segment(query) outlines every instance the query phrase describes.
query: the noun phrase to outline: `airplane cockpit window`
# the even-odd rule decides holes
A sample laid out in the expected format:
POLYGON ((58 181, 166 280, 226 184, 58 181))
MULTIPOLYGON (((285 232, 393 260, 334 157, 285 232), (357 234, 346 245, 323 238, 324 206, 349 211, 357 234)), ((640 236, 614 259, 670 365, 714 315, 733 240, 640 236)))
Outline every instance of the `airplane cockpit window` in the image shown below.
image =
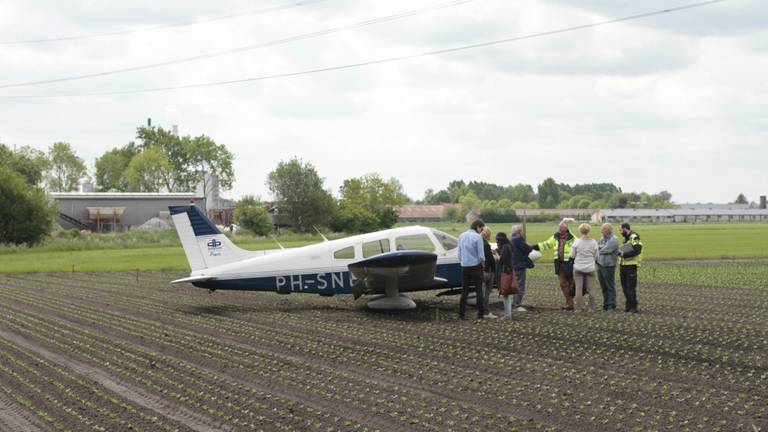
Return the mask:
POLYGON ((395 243, 398 250, 420 250, 434 252, 436 247, 427 234, 416 234, 412 235, 400 236, 395 238, 395 243))
POLYGON ((388 239, 382 239, 369 242, 363 243, 362 248, 363 253, 363 257, 366 258, 388 252, 390 251, 390 245, 388 239))
POLYGON ((449 235, 441 231, 437 230, 432 230, 432 232, 437 239, 441 244, 446 251, 454 249, 458 247, 458 240, 452 236, 449 235))
POLYGON ((334 258, 337 259, 354 259, 355 255, 354 254, 354 246, 350 246, 345 248, 338 250, 334 252, 334 258))

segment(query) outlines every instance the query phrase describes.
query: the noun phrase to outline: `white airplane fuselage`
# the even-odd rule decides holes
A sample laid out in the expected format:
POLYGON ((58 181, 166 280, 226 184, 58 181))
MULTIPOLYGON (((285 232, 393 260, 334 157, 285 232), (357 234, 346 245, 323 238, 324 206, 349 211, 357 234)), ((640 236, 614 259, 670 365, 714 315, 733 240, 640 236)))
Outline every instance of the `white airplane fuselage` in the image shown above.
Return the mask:
MULTIPOLYGON (((349 237, 296 248, 261 252, 245 251, 236 247, 221 233, 209 232, 195 236, 195 244, 184 244, 191 266, 195 261, 188 249, 198 248, 203 263, 223 263, 192 270, 190 277, 173 282, 189 282, 196 286, 213 290, 239 290, 270 291, 284 294, 293 293, 312 293, 323 295, 351 294, 356 279, 349 268, 350 264, 366 260, 375 262, 378 256, 392 256, 392 252, 403 251, 398 258, 398 264, 407 263, 410 258, 408 251, 427 251, 437 255, 434 277, 445 279, 445 287, 461 286, 461 275, 455 238, 437 230, 419 226, 392 229, 349 237), (237 252, 225 262, 227 254, 231 254, 237 252)), ((182 238, 185 228, 185 221, 173 217, 182 238)), ((403 292, 436 288, 403 286, 398 291, 403 292)))

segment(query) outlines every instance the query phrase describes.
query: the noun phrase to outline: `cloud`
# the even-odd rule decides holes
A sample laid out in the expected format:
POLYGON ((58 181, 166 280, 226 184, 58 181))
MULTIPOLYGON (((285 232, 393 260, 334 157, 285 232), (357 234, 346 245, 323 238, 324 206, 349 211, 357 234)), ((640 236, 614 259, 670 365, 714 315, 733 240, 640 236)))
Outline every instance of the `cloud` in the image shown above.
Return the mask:
MULTIPOLYGON (((0 142, 45 148, 57 140, 68 140, 89 164, 105 151, 134 139, 135 129, 149 118, 163 127, 178 124, 183 134, 207 134, 235 152, 236 182, 231 197, 251 193, 268 196, 264 181, 279 160, 297 156, 313 163, 334 192, 346 178, 372 172, 399 178, 410 196, 420 198, 426 188, 440 189, 457 177, 511 185, 520 182, 536 185, 549 175, 564 183, 612 181, 627 190, 672 191, 674 199, 686 201, 727 201, 742 191, 750 197, 765 193, 766 173, 758 162, 768 157, 763 95, 768 91, 767 31, 756 28, 766 6, 749 0, 730 0, 719 5, 642 20, 459 53, 429 57, 341 71, 224 86, 134 95, 0 101, 0 142)), ((107 91, 204 82, 290 72, 408 54, 560 28, 671 6, 668 1, 530 1, 482 0, 403 20, 296 43, 153 70, 48 86, 0 90, 0 95, 89 91, 107 91)), ((330 0, 313 5, 185 28, 103 39, 31 46, 0 46, 0 83, 85 73, 159 61, 285 37, 436 4, 425 0, 410 2, 330 0)), ((0 40, 145 27, 252 8, 251 2, 230 0, 222 3, 175 1, 92 6, 92 2, 5 3, 0 21, 0 40)))

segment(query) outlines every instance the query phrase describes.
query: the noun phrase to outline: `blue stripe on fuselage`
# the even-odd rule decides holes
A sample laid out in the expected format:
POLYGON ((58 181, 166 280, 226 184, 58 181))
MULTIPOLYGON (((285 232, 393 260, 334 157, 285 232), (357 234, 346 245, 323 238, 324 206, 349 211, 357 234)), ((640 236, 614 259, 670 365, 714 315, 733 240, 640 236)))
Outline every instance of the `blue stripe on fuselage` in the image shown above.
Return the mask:
MULTIPOLYGON (((351 294, 351 288, 355 281, 354 276, 348 271, 341 271, 337 272, 312 273, 250 278, 228 279, 218 279, 202 282, 193 283, 194 286, 216 290, 232 290, 277 292, 286 294, 291 293, 312 293, 322 295, 351 294)), ((461 270, 459 264, 446 264, 436 266, 436 277, 447 279, 449 287, 461 286, 461 270)))

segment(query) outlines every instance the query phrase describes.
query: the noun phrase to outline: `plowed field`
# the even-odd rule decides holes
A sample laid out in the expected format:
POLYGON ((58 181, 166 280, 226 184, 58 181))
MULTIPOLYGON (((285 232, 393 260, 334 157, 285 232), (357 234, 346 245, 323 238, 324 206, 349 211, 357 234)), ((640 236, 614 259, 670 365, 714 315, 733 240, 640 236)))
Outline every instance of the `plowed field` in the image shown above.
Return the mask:
POLYGON ((457 298, 424 293, 415 295, 419 308, 409 312, 377 313, 366 310, 363 301, 310 296, 206 291, 188 286, 170 286, 167 282, 186 272, 0 275, 0 431, 153 431, 338 430, 435 431, 552 430, 617 431, 653 430, 768 431, 768 283, 747 279, 726 286, 688 285, 670 277, 667 282, 640 275, 640 315, 620 312, 571 313, 558 311, 561 302, 554 275, 530 278, 526 302, 535 306, 535 311, 516 314, 513 320, 458 321, 457 298))

